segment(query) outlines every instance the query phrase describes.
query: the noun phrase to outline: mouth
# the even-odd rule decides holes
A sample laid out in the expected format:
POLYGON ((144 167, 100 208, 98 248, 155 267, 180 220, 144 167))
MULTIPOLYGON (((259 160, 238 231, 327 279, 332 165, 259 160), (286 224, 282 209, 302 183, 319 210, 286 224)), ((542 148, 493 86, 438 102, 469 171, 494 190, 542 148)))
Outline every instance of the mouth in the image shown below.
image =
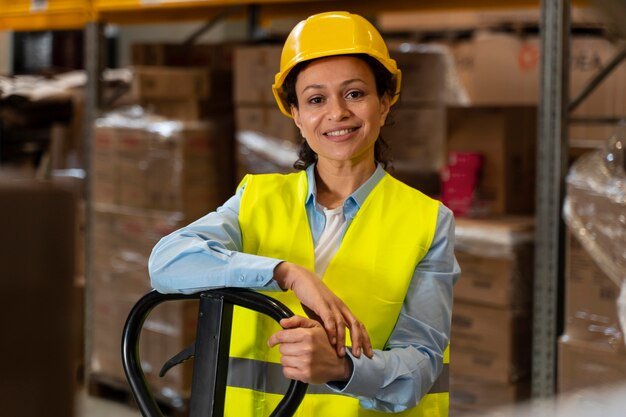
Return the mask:
POLYGON ((357 130, 359 128, 353 127, 351 128, 345 128, 329 131, 324 133, 324 136, 331 137, 341 137, 349 134, 357 130))

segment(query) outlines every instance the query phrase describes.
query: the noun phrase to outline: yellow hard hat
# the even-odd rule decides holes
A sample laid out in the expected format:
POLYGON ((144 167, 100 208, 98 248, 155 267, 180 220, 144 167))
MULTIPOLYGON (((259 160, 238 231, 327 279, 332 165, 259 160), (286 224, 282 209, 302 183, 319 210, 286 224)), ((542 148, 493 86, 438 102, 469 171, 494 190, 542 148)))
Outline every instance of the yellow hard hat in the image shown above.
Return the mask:
POLYGON ((291 118, 290 110, 282 87, 287 75, 298 63, 324 57, 349 54, 367 54, 379 61, 393 76, 396 86, 395 93, 391 100, 392 105, 396 102, 399 96, 401 81, 401 72, 397 67, 395 60, 391 59, 386 45, 381 35, 371 23, 359 15, 343 12, 327 12, 314 15, 298 23, 290 33, 283 47, 280 65, 280 70, 275 76, 275 81, 272 87, 274 96, 282 113, 291 118))

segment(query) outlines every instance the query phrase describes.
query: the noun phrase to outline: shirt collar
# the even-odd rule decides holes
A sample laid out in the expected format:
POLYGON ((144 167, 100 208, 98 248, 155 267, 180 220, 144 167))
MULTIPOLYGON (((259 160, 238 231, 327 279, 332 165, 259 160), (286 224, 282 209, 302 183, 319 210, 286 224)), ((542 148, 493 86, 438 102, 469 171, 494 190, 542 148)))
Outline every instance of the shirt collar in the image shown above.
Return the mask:
MULTIPOLYGON (((365 201, 367 197, 384 176, 387 173, 379 162, 374 173, 362 185, 349 196, 344 205, 348 204, 349 205, 355 204, 359 209, 365 201)), ((315 166, 315 162, 307 167, 306 171, 308 186, 308 193, 304 204, 309 204, 311 201, 316 202, 316 187, 314 170, 315 166)))

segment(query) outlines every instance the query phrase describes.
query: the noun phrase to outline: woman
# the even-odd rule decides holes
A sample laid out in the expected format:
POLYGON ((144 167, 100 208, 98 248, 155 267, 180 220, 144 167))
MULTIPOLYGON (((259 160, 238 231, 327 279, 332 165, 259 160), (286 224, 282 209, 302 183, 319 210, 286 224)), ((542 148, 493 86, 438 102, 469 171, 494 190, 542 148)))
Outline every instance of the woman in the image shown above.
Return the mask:
POLYGON ((194 292, 214 287, 246 287, 264 291, 288 305, 297 315, 280 323, 283 329, 251 311, 238 309, 234 316, 230 361, 226 416, 268 415, 280 399, 286 382, 283 377, 313 383, 297 413, 304 416, 362 416, 394 411, 413 416, 446 416, 448 411, 447 367, 453 284, 460 272, 453 253, 454 223, 450 210, 385 173, 387 148, 379 135, 390 109, 399 97, 401 75, 376 29, 362 17, 340 11, 312 16, 295 27, 286 41, 273 90, 281 111, 295 122, 305 140, 295 167, 302 171, 288 175, 271 174, 247 176, 234 196, 215 212, 162 239, 154 249, 149 264, 153 287, 162 292, 194 292))

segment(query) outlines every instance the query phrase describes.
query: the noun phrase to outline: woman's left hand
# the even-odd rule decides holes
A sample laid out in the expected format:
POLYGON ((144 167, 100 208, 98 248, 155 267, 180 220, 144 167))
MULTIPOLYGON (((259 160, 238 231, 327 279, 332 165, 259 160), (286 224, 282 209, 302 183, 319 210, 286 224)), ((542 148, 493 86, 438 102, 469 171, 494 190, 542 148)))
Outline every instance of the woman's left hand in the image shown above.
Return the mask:
POLYGON ((352 370, 351 360, 346 356, 340 357, 330 342, 323 326, 315 320, 299 316, 294 316, 287 319, 283 319, 279 322, 284 329, 270 336, 268 343, 270 347, 280 345, 279 350, 281 354, 281 363, 283 367, 283 373, 286 378, 301 381, 307 383, 320 384, 332 381, 347 381, 350 377, 352 370))

